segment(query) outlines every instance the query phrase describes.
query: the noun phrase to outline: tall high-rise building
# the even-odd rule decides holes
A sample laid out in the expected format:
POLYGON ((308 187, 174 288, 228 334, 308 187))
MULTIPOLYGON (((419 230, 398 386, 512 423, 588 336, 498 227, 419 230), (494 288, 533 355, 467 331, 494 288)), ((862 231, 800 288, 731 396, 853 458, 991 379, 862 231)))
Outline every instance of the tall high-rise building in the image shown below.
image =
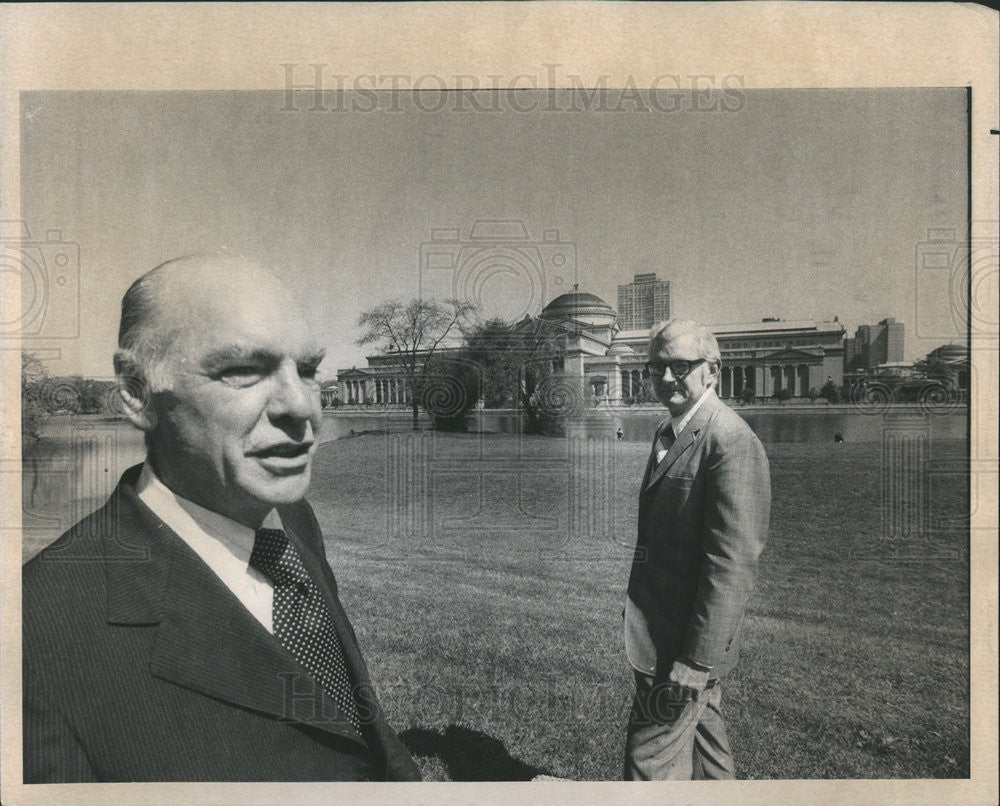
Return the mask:
POLYGON ((632 283, 618 285, 618 323, 622 330, 649 329, 659 322, 670 318, 670 281, 657 280, 655 273, 635 274, 632 283))
POLYGON ((885 318, 875 325, 862 325, 858 327, 853 338, 845 338, 844 367, 846 373, 874 370, 881 364, 903 361, 904 348, 904 324, 892 318, 885 318))

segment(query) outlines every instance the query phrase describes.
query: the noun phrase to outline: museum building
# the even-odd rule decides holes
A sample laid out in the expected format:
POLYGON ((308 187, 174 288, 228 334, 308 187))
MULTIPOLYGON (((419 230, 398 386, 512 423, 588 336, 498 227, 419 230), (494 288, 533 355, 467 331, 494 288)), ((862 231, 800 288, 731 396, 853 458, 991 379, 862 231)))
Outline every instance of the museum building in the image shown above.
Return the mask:
MULTIPOLYGON (((793 397, 806 397, 811 388, 820 388, 829 380, 839 387, 843 381, 845 328, 837 321, 787 320, 769 318, 755 323, 709 325, 720 345, 722 368, 718 391, 721 398, 738 398, 752 390, 756 397, 770 397, 787 388, 793 397)), ((650 328, 621 330, 616 312, 599 296, 576 290, 557 296, 542 309, 539 318, 563 333, 563 375, 580 379, 583 392, 597 405, 619 405, 639 401, 643 383, 642 372, 647 359, 650 328)), ((368 357, 368 368, 338 369, 337 386, 340 400, 346 404, 408 404, 409 390, 399 371, 399 359, 391 354, 368 357)), ((325 393, 325 403, 333 393, 332 388, 325 393)))

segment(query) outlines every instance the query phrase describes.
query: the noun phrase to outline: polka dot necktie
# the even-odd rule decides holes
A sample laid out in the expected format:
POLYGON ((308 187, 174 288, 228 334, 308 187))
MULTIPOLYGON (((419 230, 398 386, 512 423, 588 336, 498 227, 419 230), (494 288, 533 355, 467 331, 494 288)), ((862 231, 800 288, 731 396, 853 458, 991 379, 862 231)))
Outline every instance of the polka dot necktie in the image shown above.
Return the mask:
POLYGON ((273 622, 274 634, 282 644, 312 675, 334 699, 338 706, 360 733, 361 726, 341 643, 336 633, 332 617, 321 592, 307 572, 298 553, 282 530, 261 528, 256 533, 249 564, 270 579, 274 585, 273 622))

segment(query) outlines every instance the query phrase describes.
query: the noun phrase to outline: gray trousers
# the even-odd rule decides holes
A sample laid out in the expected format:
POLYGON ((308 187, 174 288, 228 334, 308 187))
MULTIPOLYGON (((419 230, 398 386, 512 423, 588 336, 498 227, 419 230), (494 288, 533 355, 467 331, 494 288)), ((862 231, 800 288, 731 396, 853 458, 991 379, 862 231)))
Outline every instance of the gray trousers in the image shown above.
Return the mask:
POLYGON ((654 678, 635 671, 636 690, 629 716, 626 745, 624 780, 680 780, 703 779, 726 780, 735 778, 735 770, 721 709, 722 688, 718 683, 700 693, 697 701, 680 699, 677 689, 664 682, 654 682, 654 678))

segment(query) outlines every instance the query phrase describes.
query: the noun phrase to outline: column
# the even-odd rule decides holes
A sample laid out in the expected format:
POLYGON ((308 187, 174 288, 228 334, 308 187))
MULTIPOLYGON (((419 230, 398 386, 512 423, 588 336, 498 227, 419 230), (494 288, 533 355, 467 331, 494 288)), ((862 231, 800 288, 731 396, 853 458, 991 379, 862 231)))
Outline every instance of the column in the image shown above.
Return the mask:
POLYGON ((721 382, 720 397, 727 398, 731 396, 732 392, 732 370, 728 367, 723 367, 721 374, 721 382))
POLYGON ((623 395, 622 394, 622 378, 621 373, 617 368, 613 368, 609 373, 608 380, 608 395, 611 400, 619 403, 623 395))

